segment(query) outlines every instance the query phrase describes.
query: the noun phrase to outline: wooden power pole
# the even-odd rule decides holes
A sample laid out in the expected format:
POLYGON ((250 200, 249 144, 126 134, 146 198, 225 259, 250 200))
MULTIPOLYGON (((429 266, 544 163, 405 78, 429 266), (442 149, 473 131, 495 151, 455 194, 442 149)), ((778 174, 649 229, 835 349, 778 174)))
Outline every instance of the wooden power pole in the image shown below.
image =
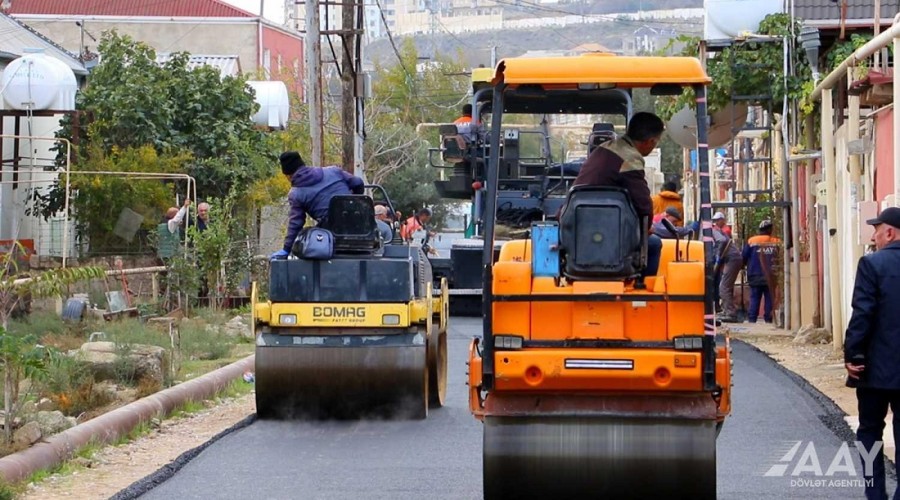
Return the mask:
POLYGON ((355 27, 356 10, 352 1, 346 0, 341 7, 342 19, 342 62, 341 66, 342 88, 342 104, 341 108, 342 124, 342 166, 344 170, 352 174, 355 170, 356 162, 355 154, 356 106, 355 102, 356 92, 355 86, 356 66, 354 59, 356 42, 355 27))
POLYGON ((306 45, 305 49, 307 68, 307 82, 306 91, 309 113, 309 119, 312 156, 312 165, 323 166, 323 106, 321 80, 321 45, 319 17, 319 0, 306 0, 306 45))
POLYGON ((345 0, 342 4, 342 27, 341 31, 342 45, 342 62, 341 66, 342 88, 342 166, 344 170, 352 174, 361 175, 362 161, 362 131, 361 60, 361 46, 364 11, 362 0, 345 0))

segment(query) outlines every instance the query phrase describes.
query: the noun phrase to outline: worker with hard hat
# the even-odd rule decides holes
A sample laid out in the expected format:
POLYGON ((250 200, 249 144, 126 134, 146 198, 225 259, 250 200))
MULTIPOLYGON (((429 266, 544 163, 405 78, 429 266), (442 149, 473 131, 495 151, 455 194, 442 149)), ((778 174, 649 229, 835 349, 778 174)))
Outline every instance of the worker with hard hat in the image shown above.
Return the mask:
POLYGON ((750 307, 748 313, 748 321, 754 324, 757 320, 761 302, 764 298, 764 320, 768 323, 773 323, 773 306, 774 278, 773 274, 774 264, 774 257, 777 251, 777 245, 781 240, 772 236, 773 228, 773 221, 766 219, 759 224, 758 234, 748 239, 742 253, 743 264, 747 266, 747 279, 751 289, 750 296, 750 307))

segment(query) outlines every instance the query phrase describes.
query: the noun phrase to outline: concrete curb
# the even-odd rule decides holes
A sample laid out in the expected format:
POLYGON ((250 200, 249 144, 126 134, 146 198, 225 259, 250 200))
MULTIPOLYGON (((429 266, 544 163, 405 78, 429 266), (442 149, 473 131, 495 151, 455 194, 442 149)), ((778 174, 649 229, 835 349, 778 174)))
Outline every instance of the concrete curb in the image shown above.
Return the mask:
POLYGON ((240 377, 246 371, 254 369, 255 355, 251 355, 246 358, 204 375, 138 400, 52 436, 23 451, 0 458, 0 478, 11 484, 27 478, 36 471, 51 468, 72 457, 77 450, 92 442, 107 444, 127 434, 138 425, 155 417, 164 416, 189 400, 199 401, 210 397, 227 386, 231 381, 240 377))

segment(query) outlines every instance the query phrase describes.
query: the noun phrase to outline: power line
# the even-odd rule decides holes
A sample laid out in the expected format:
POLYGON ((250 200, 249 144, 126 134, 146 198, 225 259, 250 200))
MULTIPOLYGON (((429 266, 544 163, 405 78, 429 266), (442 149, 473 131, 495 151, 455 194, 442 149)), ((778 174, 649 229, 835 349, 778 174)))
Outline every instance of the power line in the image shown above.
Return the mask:
POLYGON ((397 58, 399 64, 411 82, 413 77, 409 70, 406 68, 401 55, 396 45, 385 15, 384 10, 381 4, 380 0, 375 0, 379 13, 387 34, 390 43, 397 58))

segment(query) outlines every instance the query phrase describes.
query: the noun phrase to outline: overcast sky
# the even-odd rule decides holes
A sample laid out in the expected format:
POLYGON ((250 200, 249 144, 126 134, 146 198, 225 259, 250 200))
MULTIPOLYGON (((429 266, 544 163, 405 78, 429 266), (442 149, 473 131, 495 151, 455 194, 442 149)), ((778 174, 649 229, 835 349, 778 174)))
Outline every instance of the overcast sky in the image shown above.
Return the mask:
MULTIPOLYGON (((279 24, 283 22, 284 18, 284 0, 264 0, 264 11, 263 16, 279 24)), ((260 0, 223 0, 224 2, 253 13, 259 13, 260 4, 260 0)))

